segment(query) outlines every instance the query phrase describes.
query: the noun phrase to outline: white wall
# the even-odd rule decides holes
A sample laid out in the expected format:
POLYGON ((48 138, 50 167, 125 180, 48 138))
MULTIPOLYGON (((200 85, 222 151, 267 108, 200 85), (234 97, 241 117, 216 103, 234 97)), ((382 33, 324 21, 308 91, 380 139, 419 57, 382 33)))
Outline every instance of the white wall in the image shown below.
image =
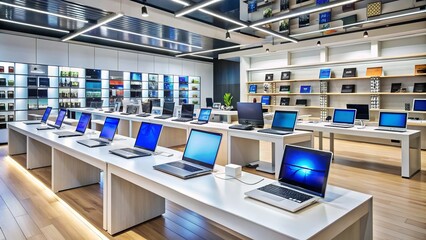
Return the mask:
POLYGON ((64 43, 59 41, 55 41, 15 35, 3 33, 0 33, 0 61, 24 63, 32 63, 83 68, 93 68, 105 70, 132 71, 139 72, 180 75, 201 76, 201 100, 202 106, 205 106, 205 98, 209 97, 213 97, 213 64, 211 63, 189 60, 134 51, 117 49, 92 45, 83 45, 72 43, 64 43))

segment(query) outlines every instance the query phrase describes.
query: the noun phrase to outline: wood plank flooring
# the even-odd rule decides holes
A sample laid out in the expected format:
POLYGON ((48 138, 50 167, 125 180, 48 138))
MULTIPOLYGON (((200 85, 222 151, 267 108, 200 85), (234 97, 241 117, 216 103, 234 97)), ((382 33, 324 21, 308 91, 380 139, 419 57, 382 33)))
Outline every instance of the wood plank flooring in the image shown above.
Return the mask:
MULTIPOLYGON (((338 186, 373 195, 373 229, 374 239, 426 239, 426 161, 422 161, 422 171, 418 173, 411 179, 404 179, 400 177, 400 150, 396 147, 336 140, 335 145, 335 160, 330 173, 329 183, 338 186)), ((10 161, 5 159, 7 147, 1 146, 0 152, 0 239, 100 239, 97 235, 58 201, 53 194, 33 182, 10 161)), ((160 217, 139 225, 115 236, 110 236, 101 229, 102 219, 102 189, 99 184, 62 192, 57 195, 78 212, 109 239, 241 239, 245 237, 225 227, 171 202, 167 202, 166 213, 160 217)), ((32 175, 36 177, 46 185, 50 187, 50 168, 43 168, 30 171, 32 175)), ((21 165, 25 163, 25 156, 20 155, 13 158, 21 165)), ((245 170, 270 178, 274 176, 258 172, 252 169, 245 170)), ((426 152, 422 150, 422 159, 426 158, 426 152)), ((176 150, 183 150, 183 147, 177 147, 176 150)))

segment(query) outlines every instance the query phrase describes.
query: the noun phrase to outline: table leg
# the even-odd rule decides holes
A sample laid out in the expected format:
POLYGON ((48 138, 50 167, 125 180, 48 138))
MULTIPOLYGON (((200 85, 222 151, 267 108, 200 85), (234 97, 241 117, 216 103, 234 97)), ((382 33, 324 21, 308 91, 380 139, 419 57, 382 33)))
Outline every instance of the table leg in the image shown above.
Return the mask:
POLYGON ((10 128, 8 128, 8 154, 10 155, 14 155, 23 154, 27 152, 27 139, 26 135, 24 135, 10 128))
POLYGON ((330 133, 329 137, 330 147, 330 151, 334 153, 334 133, 330 133))
POLYGON ((421 160, 420 162, 421 154, 421 143, 420 134, 417 134, 420 136, 416 136, 411 139, 410 140, 409 136, 405 137, 401 142, 401 176, 405 178, 409 178, 420 170, 421 166, 421 160))
POLYGON ((27 169, 31 169, 45 167, 50 166, 52 161, 52 147, 51 147, 40 142, 29 137, 27 137, 27 169))
POLYGON ((232 136, 228 132, 228 159, 231 163, 240 165, 245 166, 246 164, 254 162, 259 160, 259 141, 257 140, 248 139, 232 136))
POLYGON ((231 115, 227 115, 227 123, 230 124, 232 123, 232 116, 231 115))
POLYGON ((323 132, 318 132, 319 144, 319 149, 322 150, 323 148, 323 132))

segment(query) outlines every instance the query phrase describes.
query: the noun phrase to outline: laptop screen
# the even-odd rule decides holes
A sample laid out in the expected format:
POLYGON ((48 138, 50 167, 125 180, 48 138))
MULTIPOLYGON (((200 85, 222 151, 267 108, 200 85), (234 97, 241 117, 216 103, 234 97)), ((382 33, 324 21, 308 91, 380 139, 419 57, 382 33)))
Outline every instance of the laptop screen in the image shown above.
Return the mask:
POLYGON ((327 184, 328 176, 332 157, 332 153, 308 148, 290 145, 286 145, 285 148, 279 178, 279 182, 289 186, 317 196, 324 197, 327 184))
POLYGON ((407 122, 407 113, 393 112, 380 112, 379 119, 379 126, 382 127, 402 128, 406 128, 407 122))
POLYGON ((193 118, 194 106, 193 104, 182 104, 181 117, 184 118, 193 118))
POLYGON ((46 123, 46 121, 47 121, 52 109, 51 107, 47 107, 45 111, 41 120, 42 123, 46 123))
POLYGON ((156 124, 152 123, 142 122, 135 143, 135 147, 148 150, 151 151, 155 151, 161 132, 162 128, 162 124, 156 124))
POLYGON ((272 124, 272 128, 274 129, 290 131, 293 131, 295 127, 298 112, 296 111, 275 111, 274 116, 274 118, 272 124))
POLYGON ((198 121, 203 121, 208 122, 211 114, 211 111, 213 110, 209 109, 201 109, 199 114, 198 121))
POLYGON ((105 120, 104 125, 100 134, 100 138, 102 138, 112 141, 116 132, 120 119, 116 118, 107 117, 105 120))
POLYGON ((60 127, 61 127, 63 121, 66 115, 66 110, 64 109, 60 109, 56 120, 55 122, 55 126, 60 127))
POLYGON ((214 166, 218 152, 222 137, 222 134, 203 131, 192 129, 186 145, 185 150, 183 156, 183 160, 184 160, 210 168, 214 166))
POLYGON ((413 111, 426 111, 426 99, 414 99, 413 107, 413 111))
POLYGON ((164 102, 163 110, 162 115, 173 115, 174 107, 175 103, 174 105, 174 102, 164 102))
POLYGON ((356 109, 336 109, 334 110, 333 123, 354 124, 356 113, 356 109))
POLYGON ((82 113, 80 117, 79 121, 76 128, 76 132, 84 133, 85 132, 87 127, 89 123, 91 118, 91 114, 89 113, 82 113))

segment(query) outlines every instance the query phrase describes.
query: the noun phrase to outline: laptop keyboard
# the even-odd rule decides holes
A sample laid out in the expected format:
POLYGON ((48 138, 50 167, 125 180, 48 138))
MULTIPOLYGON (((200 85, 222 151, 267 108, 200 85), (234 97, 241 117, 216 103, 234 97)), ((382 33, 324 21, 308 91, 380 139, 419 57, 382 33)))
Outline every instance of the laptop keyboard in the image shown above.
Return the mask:
POLYGON ((202 169, 196 167, 180 162, 170 162, 172 163, 167 163, 167 164, 172 166, 175 167, 180 168, 187 171, 192 172, 194 172, 202 170, 202 169))
POLYGON ((178 118, 173 120, 173 121, 182 122, 186 122, 194 120, 191 118, 178 118))
POLYGON ((122 149, 123 151, 131 153, 138 155, 142 155, 147 156, 151 155, 151 153, 142 151, 140 151, 130 148, 126 148, 122 149))
POLYGON ((354 125, 350 125, 338 124, 328 124, 330 125, 326 125, 324 126, 332 127, 347 128, 352 128, 353 126, 354 125))
POLYGON ((312 196, 308 195, 286 188, 281 187, 271 184, 270 184, 263 187, 259 188, 259 190, 275 195, 279 196, 286 199, 299 203, 301 203, 313 198, 312 196))

